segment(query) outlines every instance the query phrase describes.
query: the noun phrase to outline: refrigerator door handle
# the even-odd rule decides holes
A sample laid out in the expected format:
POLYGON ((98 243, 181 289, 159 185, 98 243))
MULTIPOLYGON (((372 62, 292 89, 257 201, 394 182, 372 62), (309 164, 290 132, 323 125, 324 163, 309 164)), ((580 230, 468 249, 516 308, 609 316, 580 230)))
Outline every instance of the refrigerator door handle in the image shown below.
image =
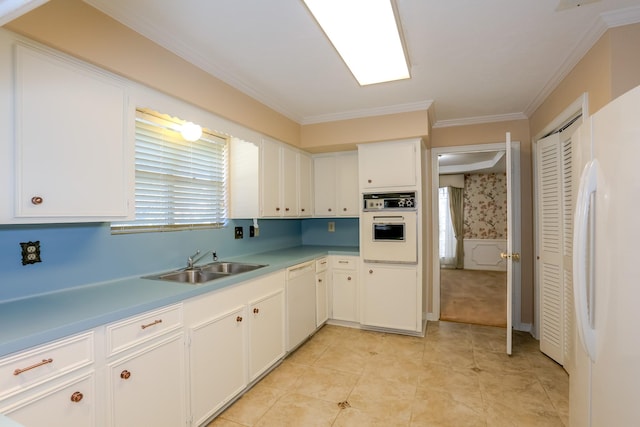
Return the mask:
MULTIPOLYGON (((589 303, 588 296, 593 296, 594 277, 589 278, 589 270, 593 264, 594 260, 588 258, 593 251, 588 252, 589 222, 589 215, 592 196, 597 190, 597 178, 598 162, 594 159, 587 163, 582 173, 578 192, 574 226, 573 245, 574 302, 576 310, 577 327, 582 344, 591 361, 596 362, 596 333, 595 326, 590 323, 589 303)), ((590 304, 594 306, 594 300, 590 304)))

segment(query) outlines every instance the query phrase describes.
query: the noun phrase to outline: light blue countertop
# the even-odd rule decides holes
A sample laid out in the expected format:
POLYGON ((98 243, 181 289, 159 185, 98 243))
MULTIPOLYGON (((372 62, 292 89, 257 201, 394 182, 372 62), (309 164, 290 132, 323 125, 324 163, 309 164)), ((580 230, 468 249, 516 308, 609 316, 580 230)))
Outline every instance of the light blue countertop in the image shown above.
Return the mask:
POLYGON ((129 278, 85 286, 8 302, 0 303, 0 357, 111 322, 238 283, 303 262, 325 255, 359 255, 358 247, 318 246, 300 246, 284 249, 224 259, 223 261, 237 261, 269 265, 267 267, 200 285, 193 285, 145 279, 139 277, 129 278))

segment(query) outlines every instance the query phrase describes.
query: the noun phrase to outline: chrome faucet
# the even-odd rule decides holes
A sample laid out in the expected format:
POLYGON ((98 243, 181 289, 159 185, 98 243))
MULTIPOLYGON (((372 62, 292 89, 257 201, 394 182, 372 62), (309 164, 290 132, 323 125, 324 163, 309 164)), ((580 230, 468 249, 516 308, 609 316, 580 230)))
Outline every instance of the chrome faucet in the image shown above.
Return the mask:
POLYGON ((196 263, 202 259, 208 254, 212 254, 213 260, 213 261, 217 261, 218 259, 216 252, 216 250, 210 250, 199 256, 201 250, 197 250, 194 254, 188 257, 187 264, 187 269, 195 268, 194 267, 195 263, 196 263))

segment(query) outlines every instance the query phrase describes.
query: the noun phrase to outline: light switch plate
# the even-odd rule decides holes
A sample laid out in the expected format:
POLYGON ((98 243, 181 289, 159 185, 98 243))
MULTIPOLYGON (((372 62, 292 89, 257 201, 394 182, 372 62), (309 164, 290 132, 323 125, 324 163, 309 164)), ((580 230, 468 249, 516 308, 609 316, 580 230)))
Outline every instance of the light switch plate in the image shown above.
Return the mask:
POLYGON ((31 242, 24 242, 20 243, 22 250, 22 265, 32 264, 37 263, 42 261, 40 255, 40 241, 33 241, 35 242, 29 241, 31 242))

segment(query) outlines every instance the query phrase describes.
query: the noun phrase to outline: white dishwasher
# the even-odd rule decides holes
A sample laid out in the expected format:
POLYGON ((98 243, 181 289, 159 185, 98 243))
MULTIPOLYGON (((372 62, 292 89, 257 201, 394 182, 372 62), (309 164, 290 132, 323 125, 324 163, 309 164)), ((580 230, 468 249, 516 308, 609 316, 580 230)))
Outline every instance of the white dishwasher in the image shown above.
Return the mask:
POLYGON ((309 261, 288 268, 286 277, 287 319, 287 352, 294 349, 315 331, 316 327, 316 300, 315 277, 315 261, 309 261))

